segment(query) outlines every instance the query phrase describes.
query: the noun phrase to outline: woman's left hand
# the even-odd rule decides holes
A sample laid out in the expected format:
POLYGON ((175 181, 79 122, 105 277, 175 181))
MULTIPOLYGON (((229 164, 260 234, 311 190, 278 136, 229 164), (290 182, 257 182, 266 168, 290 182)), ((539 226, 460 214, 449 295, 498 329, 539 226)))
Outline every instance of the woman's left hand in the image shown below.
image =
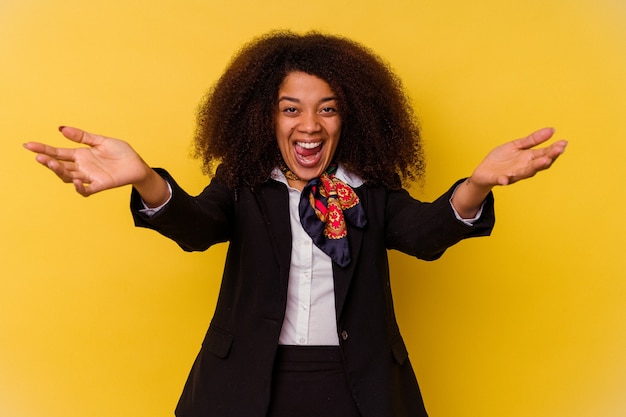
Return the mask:
POLYGON ((486 187, 492 187, 498 185, 507 185, 512 184, 520 180, 532 177, 538 172, 549 168, 560 155, 564 153, 567 143, 564 139, 557 141, 546 147, 533 149, 538 145, 542 144, 552 137, 555 129, 549 128, 543 128, 525 137, 504 144, 493 149, 477 167, 471 177, 471 181, 476 185, 486 187))
POLYGON ((549 168, 554 162, 565 150, 567 142, 563 140, 557 141, 546 147, 534 149, 532 148, 545 142, 553 136, 555 130, 551 128, 543 128, 526 137, 509 142, 499 146, 492 150, 478 166, 470 177, 460 186, 456 190, 452 198, 452 203, 461 217, 466 218, 474 218, 485 198, 493 187, 497 185, 508 185, 533 176, 538 172, 549 168))

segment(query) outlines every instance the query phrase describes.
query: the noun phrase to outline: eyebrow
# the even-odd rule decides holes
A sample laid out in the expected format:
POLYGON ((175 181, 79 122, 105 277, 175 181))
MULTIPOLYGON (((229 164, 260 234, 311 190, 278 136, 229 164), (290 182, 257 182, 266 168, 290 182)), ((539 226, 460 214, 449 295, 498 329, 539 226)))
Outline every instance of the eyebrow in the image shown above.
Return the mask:
MULTIPOLYGON (((288 101, 296 103, 301 103, 300 99, 288 96, 281 96, 278 101, 279 103, 282 101, 288 101)), ((324 103, 330 101, 336 100, 338 99, 334 96, 329 96, 331 97, 325 97, 319 100, 318 104, 324 103)))

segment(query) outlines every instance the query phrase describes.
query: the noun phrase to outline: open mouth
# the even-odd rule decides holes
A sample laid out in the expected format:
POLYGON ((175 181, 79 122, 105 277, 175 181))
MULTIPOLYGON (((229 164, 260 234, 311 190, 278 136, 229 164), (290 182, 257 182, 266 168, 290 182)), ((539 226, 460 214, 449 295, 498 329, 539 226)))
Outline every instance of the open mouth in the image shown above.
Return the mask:
POLYGON ((321 156, 321 152, 323 148, 323 144, 322 140, 317 142, 295 142, 294 147, 294 152, 296 159, 302 166, 307 167, 311 167, 315 165, 319 162, 321 156))

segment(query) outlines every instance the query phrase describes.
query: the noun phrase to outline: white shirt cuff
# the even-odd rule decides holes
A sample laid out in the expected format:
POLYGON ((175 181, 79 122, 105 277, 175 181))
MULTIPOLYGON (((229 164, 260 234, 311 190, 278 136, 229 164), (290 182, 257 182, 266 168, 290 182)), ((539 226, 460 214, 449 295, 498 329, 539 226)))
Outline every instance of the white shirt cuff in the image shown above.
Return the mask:
POLYGON ((481 217, 483 210, 485 202, 482 203, 477 213, 473 218, 467 219, 461 217, 457 211, 452 203, 452 198, 458 187, 459 186, 456 187, 449 201, 456 218, 460 221, 469 226, 473 226, 476 221, 481 217))
POLYGON ((169 192, 169 196, 166 202, 161 205, 157 207, 152 208, 147 206, 143 200, 141 200, 142 203, 144 207, 144 209, 140 209, 139 212, 149 217, 153 216, 157 213, 164 207, 168 204, 171 199, 172 195, 172 189, 170 184, 166 180, 166 183, 168 187, 169 192))

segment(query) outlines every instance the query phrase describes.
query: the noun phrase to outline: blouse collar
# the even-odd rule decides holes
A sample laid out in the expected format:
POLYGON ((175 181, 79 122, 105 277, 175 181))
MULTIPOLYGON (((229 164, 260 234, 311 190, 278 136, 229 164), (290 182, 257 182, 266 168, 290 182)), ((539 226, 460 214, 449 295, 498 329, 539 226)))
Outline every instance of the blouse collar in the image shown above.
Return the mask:
MULTIPOLYGON (((337 170, 335 174, 336 178, 344 182, 353 188, 357 188, 364 184, 363 179, 357 175, 347 171, 341 163, 338 163, 337 170)), ((271 178, 288 186, 287 180, 284 174, 279 167, 275 167, 272 171, 270 175, 271 178)))

